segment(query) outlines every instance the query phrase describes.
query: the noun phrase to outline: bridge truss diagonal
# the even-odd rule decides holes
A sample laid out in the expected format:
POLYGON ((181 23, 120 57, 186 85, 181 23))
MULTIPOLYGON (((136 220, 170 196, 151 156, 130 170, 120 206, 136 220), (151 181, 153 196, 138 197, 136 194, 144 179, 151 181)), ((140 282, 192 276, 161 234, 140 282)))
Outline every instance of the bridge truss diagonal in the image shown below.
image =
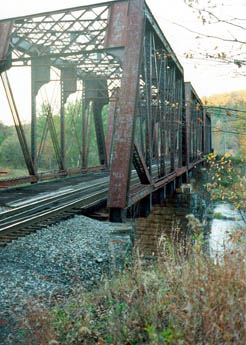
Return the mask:
MULTIPOLYGON (((0 22, 0 73, 23 67, 29 70, 31 85, 30 139, 25 137, 28 135, 17 123, 17 132, 21 134, 20 144, 25 155, 25 161, 30 175, 15 183, 34 182, 50 176, 64 176, 99 169, 108 170, 110 176, 108 204, 113 219, 121 219, 121 211, 139 201, 164 188, 169 183, 185 178, 192 168, 203 161, 203 155, 211 152, 211 121, 191 84, 184 82, 183 68, 161 30, 144 0, 120 0, 9 19, 0 22), (44 172, 42 166, 47 138, 50 138, 55 163, 51 170, 44 172), (54 97, 59 103, 55 105, 41 97, 44 88, 53 83, 59 88, 59 96, 54 97), (67 121, 69 104, 72 95, 76 95, 70 122, 67 121), (131 174, 135 169, 139 179, 138 183, 131 184, 131 174), (44 119, 41 136, 37 131, 40 121, 40 110, 44 119)), ((1 180, 0 186, 5 187, 15 182, 1 180)))

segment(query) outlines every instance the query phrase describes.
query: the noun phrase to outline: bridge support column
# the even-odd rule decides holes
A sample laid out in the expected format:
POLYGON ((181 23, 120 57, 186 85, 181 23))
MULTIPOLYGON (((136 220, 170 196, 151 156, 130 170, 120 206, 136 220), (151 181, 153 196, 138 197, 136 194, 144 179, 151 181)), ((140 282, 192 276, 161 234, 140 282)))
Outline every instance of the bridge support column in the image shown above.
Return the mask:
POLYGON ((193 176, 193 170, 191 170, 188 172, 188 176, 190 180, 193 176))
POLYGON ((109 221, 115 223, 122 223, 124 218, 126 217, 126 211, 124 209, 118 208, 110 208, 109 211, 109 221))
POLYGON ((37 141, 36 132, 37 122, 36 117, 37 119, 36 112, 36 98, 38 91, 36 85, 37 84, 36 79, 35 67, 34 63, 32 63, 31 74, 31 150, 32 166, 33 164, 35 175, 37 172, 37 141))
POLYGON ((105 141, 103 126, 102 115, 102 110, 104 105, 105 104, 97 100, 94 100, 93 104, 94 122, 96 135, 98 151, 99 155, 100 164, 103 165, 107 166, 107 159, 105 141))
POLYGON ((166 198, 166 187, 164 187, 152 193, 152 205, 159 205, 163 204, 166 198))
POLYGON ((139 201, 138 207, 136 213, 135 212, 135 217, 148 217, 152 209, 152 195, 149 195, 139 201))
POLYGON ((188 172, 185 172, 182 176, 182 183, 189 183, 189 179, 188 172))
POLYGON ((182 176, 178 176, 176 180, 176 188, 180 188, 182 184, 182 176))
POLYGON ((173 196, 174 193, 176 188, 176 180, 175 180, 171 182, 166 186, 166 192, 167 196, 173 196))
POLYGON ((33 167, 34 167, 35 175, 38 173, 37 158, 37 119, 36 98, 41 87, 50 81, 50 67, 51 63, 50 61, 50 57, 42 56, 38 57, 36 56, 31 59, 31 155, 33 167))

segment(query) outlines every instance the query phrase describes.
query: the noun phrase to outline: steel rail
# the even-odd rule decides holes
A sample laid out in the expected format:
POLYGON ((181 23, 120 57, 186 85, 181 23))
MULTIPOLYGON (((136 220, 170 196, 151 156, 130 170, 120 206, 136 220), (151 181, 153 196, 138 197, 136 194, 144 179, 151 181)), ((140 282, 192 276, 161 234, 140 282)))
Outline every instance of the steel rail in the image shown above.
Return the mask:
POLYGON ((6 226, 0 229, 0 236, 18 231, 31 225, 36 224, 51 217, 61 215, 66 211, 76 208, 84 208, 92 203, 92 202, 101 200, 106 198, 108 190, 108 187, 96 193, 89 194, 86 198, 81 198, 74 201, 69 202, 64 205, 55 207, 48 211, 43 211, 38 214, 33 216, 26 219, 23 219, 12 224, 6 226))
MULTIPOLYGON (((44 227, 80 212, 84 209, 91 207, 101 202, 106 200, 109 188, 108 177, 102 177, 99 182, 91 184, 92 185, 82 187, 77 190, 69 191, 70 192, 64 191, 64 192, 54 196, 43 198, 37 201, 23 205, 14 209, 6 211, 0 214, 0 245, 6 245, 7 242, 35 231, 44 227), (34 228, 29 228, 34 225, 34 228)), ((136 187, 139 183, 139 179, 135 171, 134 173, 133 171, 131 181, 131 189, 136 187)))
MULTIPOLYGON (((81 198, 81 191, 82 193, 81 189, 78 193, 78 191, 74 191, 72 194, 70 191, 69 195, 63 194, 49 199, 41 200, 40 202, 36 202, 35 205, 31 204, 32 205, 29 204, 25 206, 20 207, 18 211, 19 211, 18 214, 13 214, 14 210, 11 210, 11 215, 9 215, 1 220, 0 221, 0 229, 6 225, 14 224, 17 220, 26 219, 35 213, 37 214, 38 213, 51 208, 55 206, 62 205, 60 204, 66 202, 71 201, 72 198, 78 200, 76 199, 81 198)), ((108 184, 105 182, 97 185, 96 189, 95 186, 91 186, 88 188, 84 188, 82 189, 86 195, 93 191, 96 192, 102 188, 105 188, 108 184)))
MULTIPOLYGON (((44 206, 49 207, 49 204, 59 201, 64 197, 64 198, 68 198, 76 196, 76 194, 79 194, 83 192, 89 192, 91 188, 94 192, 98 188, 105 186, 109 181, 109 177, 108 176, 106 177, 102 177, 98 183, 95 183, 89 186, 84 187, 84 186, 76 190, 68 191, 64 191, 63 193, 59 193, 59 195, 57 195, 49 197, 44 197, 40 200, 39 200, 16 207, 10 210, 4 211, 0 213, 0 226, 2 221, 9 217, 16 216, 20 213, 25 212, 31 210, 35 210, 35 207, 39 207, 44 206)), ((131 186, 137 182, 138 182, 138 178, 136 176, 136 172, 133 173, 133 177, 131 180, 131 186)))
MULTIPOLYGON (((71 211, 71 215, 77 213, 79 208, 81 210, 101 202, 101 201, 106 200, 108 191, 108 181, 104 181, 90 186, 86 188, 82 188, 78 191, 73 191, 64 193, 57 196, 47 198, 28 205, 21 206, 18 208, 8 211, 3 212, 0 216, 3 218, 0 222, 0 241, 3 235, 14 233, 22 229, 26 229, 28 226, 36 224, 41 221, 45 221, 47 218, 59 215, 66 211, 71 211), (81 196, 82 191, 86 193, 86 195, 81 196), (75 201, 70 199, 76 197, 75 201), (93 189, 94 193, 90 193, 93 189), (58 201, 60 205, 57 205, 58 201), (15 214, 16 210, 18 214, 15 214), (52 208, 48 210, 47 208, 52 208)), ((138 178, 136 177, 132 179, 132 184, 138 183, 138 178)), ((19 237, 22 234, 18 233, 15 237, 19 237)))
MULTIPOLYGON (((23 205, 20 206, 10 210, 5 211, 1 213, 0 214, 0 223, 1 225, 2 220, 6 220, 6 218, 14 216, 16 216, 21 213, 26 211, 33 210, 37 207, 46 206, 48 207, 50 203, 53 203, 58 201, 62 199, 63 198, 68 198, 73 197, 77 194, 81 194, 83 192, 89 192, 91 189, 94 190, 101 187, 106 185, 105 184, 109 181, 105 181, 94 184, 90 186, 82 187, 80 189, 71 191, 64 191, 63 193, 59 193, 59 195, 52 196, 43 198, 34 202, 23 205)), ((107 177, 101 179, 105 179, 104 180, 108 179, 107 177)))

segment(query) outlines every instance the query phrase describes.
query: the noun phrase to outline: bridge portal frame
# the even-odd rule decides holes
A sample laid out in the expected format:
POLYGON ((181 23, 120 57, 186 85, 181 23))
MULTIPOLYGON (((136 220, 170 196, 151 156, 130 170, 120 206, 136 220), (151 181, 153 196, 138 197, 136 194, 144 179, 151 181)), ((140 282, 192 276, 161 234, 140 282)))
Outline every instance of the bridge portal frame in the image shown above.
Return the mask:
MULTIPOLYGON (((31 144, 23 153, 29 169, 29 176, 19 179, 16 183, 35 182, 43 178, 68 175, 98 169, 110 169, 110 178, 108 204, 111 221, 121 221, 123 211, 139 201, 148 199, 154 193, 154 199, 158 199, 158 189, 164 195, 163 188, 178 181, 203 160, 202 155, 210 152, 211 146, 210 119, 194 89, 189 83, 184 83, 182 67, 144 0, 120 0, 15 18, 0 21, 0 73, 18 63, 30 66, 32 71, 32 97, 31 144), (37 147, 36 112, 36 98, 41 87, 50 81, 50 71, 52 67, 59 69, 61 73, 60 139, 57 134, 52 116, 51 109, 47 109, 47 121, 53 144, 59 171, 41 176, 38 171, 39 156, 37 147), (82 97, 83 101, 80 158, 82 167, 68 170, 67 164, 65 116, 65 105, 69 95, 76 91, 78 79, 83 81, 82 97), (100 167, 88 167, 89 137, 89 108, 93 113, 100 167), (102 117, 103 107, 110 103, 106 135, 102 117), (140 180, 136 185, 131 185, 131 173, 135 169, 140 180)), ((13 181, 1 181, 0 186, 12 185, 13 181)), ((23 139, 20 143, 25 142, 25 132, 21 131, 23 139)), ((21 127, 21 120, 17 126, 21 127)))

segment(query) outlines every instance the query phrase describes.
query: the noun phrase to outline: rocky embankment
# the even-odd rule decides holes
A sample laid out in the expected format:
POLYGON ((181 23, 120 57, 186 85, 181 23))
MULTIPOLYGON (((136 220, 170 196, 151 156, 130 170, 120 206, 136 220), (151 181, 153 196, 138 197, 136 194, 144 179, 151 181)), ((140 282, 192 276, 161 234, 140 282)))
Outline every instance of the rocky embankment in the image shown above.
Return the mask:
POLYGON ((20 318, 30 300, 36 299, 42 303, 51 303, 56 299, 62 299, 71 293, 71 289, 78 287, 91 288, 105 275, 117 269, 122 265, 127 254, 131 249, 133 237, 133 230, 130 225, 101 222, 82 216, 76 216, 70 219, 14 241, 4 248, 0 248, 0 344, 16 344, 15 340, 16 334, 13 330, 16 318, 20 318))

